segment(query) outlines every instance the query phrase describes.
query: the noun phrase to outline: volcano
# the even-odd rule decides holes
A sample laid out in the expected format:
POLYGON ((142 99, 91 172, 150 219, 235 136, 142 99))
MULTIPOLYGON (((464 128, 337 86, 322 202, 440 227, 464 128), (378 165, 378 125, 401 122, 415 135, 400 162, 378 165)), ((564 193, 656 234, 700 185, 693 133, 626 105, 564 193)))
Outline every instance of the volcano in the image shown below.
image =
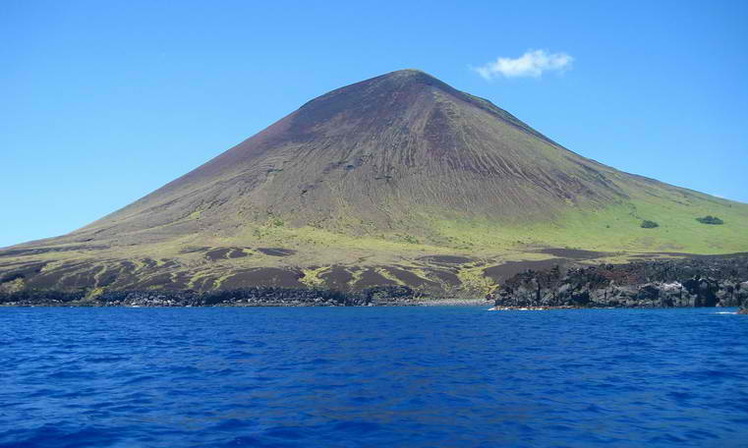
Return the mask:
POLYGON ((546 266, 560 261, 621 260, 641 257, 731 253, 748 250, 748 206, 616 170, 568 150, 490 102, 458 90, 419 70, 400 70, 338 89, 312 100, 273 125, 194 170, 124 208, 68 235, 14 246, 0 251, 0 288, 74 290, 191 289, 201 291, 257 286, 315 287, 356 291, 373 285, 405 285, 430 292, 471 294, 491 287, 519 269, 546 266), (704 224, 704 216, 719 216, 720 225, 704 224))

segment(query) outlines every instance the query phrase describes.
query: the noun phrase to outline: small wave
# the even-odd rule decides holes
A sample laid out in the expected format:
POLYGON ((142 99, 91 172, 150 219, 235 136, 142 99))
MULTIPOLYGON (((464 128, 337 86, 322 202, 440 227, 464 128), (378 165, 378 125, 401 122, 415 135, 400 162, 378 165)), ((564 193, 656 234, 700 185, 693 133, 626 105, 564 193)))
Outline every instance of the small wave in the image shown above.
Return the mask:
POLYGON ((340 421, 333 426, 336 431, 342 431, 358 433, 362 433, 362 434, 380 430, 382 426, 377 423, 365 421, 340 421))
POLYGON ((254 423, 246 420, 233 418, 229 418, 221 421, 211 428, 212 430, 221 431, 232 431, 244 429, 254 425, 254 423))
POLYGON ((289 426, 285 427, 277 427, 271 428, 265 431, 264 435, 274 438, 293 440, 298 440, 302 439, 306 436, 308 431, 305 430, 305 428, 296 426, 289 426))
POLYGON ((715 312, 711 314, 724 315, 736 315, 737 313, 738 312, 733 312, 721 311, 719 312, 715 312))

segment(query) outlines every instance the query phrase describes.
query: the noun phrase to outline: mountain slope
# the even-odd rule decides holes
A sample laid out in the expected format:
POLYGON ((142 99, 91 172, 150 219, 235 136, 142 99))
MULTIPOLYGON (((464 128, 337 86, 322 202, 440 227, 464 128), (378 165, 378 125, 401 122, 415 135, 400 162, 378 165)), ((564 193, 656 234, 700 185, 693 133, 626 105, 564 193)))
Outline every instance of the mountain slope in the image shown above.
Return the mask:
MULTIPOLYGON (((338 90, 314 100, 271 127, 192 172, 108 218, 90 226, 88 230, 111 228, 116 232, 170 224, 197 211, 211 210, 201 224, 217 231, 228 231, 233 222, 227 215, 241 214, 256 219, 264 214, 282 217, 293 225, 313 224, 338 230, 341 220, 351 219, 371 224, 380 231, 395 228, 398 221, 411 221, 414 208, 493 218, 543 218, 559 210, 559 201, 570 201, 576 204, 608 203, 626 195, 610 178, 615 172, 560 148, 507 113, 486 102, 457 91, 419 71, 401 71, 338 90)), ((174 230, 180 234, 194 229, 174 230)))
POLYGON ((552 256, 610 258, 674 252, 719 253, 748 251, 748 206, 618 171, 567 150, 488 101, 463 93, 418 70, 402 70, 338 89, 313 100, 260 133, 142 199, 69 235, 20 245, 0 253, 0 270, 13 288, 182 288, 211 289, 263 284, 357 288, 378 284, 406 284, 432 290, 481 289, 500 280, 507 261, 525 260, 540 263, 552 256), (695 219, 714 214, 726 220, 724 225, 704 225, 695 219), (643 220, 657 221, 659 228, 641 228, 643 220))

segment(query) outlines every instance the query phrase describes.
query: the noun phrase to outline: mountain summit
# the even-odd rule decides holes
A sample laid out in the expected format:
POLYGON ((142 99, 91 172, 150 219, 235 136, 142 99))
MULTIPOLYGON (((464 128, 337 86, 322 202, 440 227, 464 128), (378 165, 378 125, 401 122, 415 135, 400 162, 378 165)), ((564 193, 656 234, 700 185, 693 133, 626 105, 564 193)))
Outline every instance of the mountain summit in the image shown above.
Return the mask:
POLYGON ((646 184, 651 182, 626 175, 569 152, 488 101, 463 93, 418 70, 402 70, 338 89, 313 100, 260 133, 141 200, 77 233, 81 236, 95 235, 128 239, 127 235, 137 231, 134 242, 141 242, 145 230, 150 241, 203 231, 229 234, 248 219, 255 221, 274 216, 293 226, 311 225, 340 231, 351 225, 379 232, 397 230, 402 223, 421 228, 422 216, 477 217, 506 222, 549 218, 570 207, 601 205, 626 198, 625 184, 646 184), (200 220, 184 219, 199 213, 200 220))
POLYGON ((152 288, 213 289, 255 285, 310 286, 353 289, 379 284, 400 284, 442 291, 486 285, 498 281, 508 264, 520 262, 547 262, 554 257, 628 257, 667 253, 722 253, 748 250, 748 207, 616 170, 567 150, 491 102, 460 91, 421 71, 400 70, 341 88, 318 97, 256 135, 134 203, 71 234, 9 248, 0 253, 0 272, 16 273, 13 281, 25 287, 76 288, 152 288), (696 219, 708 215, 723 217, 723 225, 706 225, 696 219))

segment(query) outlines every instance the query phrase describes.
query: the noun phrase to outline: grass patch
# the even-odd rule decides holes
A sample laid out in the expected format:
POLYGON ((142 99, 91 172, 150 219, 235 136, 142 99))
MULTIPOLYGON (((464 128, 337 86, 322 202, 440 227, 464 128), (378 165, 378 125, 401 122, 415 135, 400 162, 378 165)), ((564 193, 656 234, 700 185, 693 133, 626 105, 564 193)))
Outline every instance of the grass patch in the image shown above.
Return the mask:
POLYGON ((462 284, 462 289, 469 294, 481 296, 491 293, 496 290, 499 286, 494 280, 486 276, 484 272, 485 266, 481 263, 474 264, 462 265, 458 271, 457 276, 460 280, 462 284))
POLYGON ((312 288, 319 287, 323 287, 325 283, 324 279, 320 278, 320 275, 330 270, 330 266, 325 266, 323 267, 302 269, 303 277, 298 280, 308 287, 312 288))

